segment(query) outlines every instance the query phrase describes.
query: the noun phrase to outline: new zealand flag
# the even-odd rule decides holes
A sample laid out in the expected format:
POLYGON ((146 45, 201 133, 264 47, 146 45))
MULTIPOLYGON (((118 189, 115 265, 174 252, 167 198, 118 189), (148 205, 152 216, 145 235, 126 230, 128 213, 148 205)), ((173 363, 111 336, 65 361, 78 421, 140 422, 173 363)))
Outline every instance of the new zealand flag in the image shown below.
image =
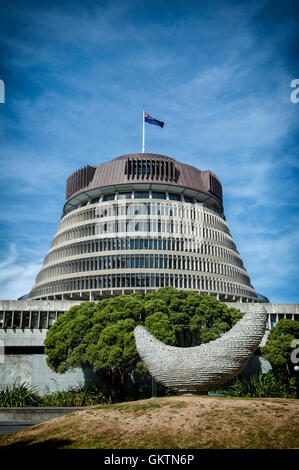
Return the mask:
POLYGON ((152 117, 148 114, 144 112, 144 118, 145 122, 156 125, 162 128, 163 128, 164 124, 164 122, 158 120, 152 117))

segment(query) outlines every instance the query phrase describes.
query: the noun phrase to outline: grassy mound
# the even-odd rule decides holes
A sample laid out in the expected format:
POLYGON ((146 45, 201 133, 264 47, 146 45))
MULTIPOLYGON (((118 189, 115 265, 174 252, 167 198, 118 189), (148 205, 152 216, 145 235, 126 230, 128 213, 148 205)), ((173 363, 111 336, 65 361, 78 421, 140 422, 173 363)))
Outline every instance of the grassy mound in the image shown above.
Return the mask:
POLYGON ((72 413, 5 436, 0 436, 0 445, 1 449, 18 447, 67 448, 140 449, 197 449, 203 448, 216 449, 221 448, 231 449, 235 448, 250 449, 299 448, 299 434, 298 417, 299 405, 298 400, 265 398, 257 399, 246 399, 203 396, 180 396, 178 397, 166 397, 119 404, 95 406, 89 407, 85 410, 72 413))

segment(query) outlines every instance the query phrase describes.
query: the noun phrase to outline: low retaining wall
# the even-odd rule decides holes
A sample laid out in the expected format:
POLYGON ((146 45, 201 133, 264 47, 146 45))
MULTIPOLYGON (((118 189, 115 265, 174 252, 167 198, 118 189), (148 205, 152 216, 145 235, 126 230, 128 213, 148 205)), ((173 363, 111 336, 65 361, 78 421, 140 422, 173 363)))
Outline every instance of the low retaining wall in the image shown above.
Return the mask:
POLYGON ((39 407, 16 407, 14 408, 0 408, 0 421, 18 421, 16 422, 24 421, 33 422, 37 423, 49 420, 53 418, 61 416, 78 411, 83 410, 89 407, 61 407, 57 408, 39 407))

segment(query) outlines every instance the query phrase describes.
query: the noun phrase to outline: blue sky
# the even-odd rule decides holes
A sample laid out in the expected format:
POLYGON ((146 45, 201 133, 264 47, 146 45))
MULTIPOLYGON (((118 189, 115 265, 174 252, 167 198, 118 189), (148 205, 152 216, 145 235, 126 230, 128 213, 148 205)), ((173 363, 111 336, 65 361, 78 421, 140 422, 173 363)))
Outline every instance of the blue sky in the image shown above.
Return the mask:
POLYGON ((5 103, 0 105, 1 210, 0 221, 0 299, 15 299, 30 290, 58 226, 64 200, 66 177, 78 168, 87 164, 94 165, 123 154, 141 151, 142 123, 142 105, 149 114, 166 123, 164 128, 146 125, 146 151, 167 155, 200 168, 213 170, 222 181, 226 219, 255 289, 275 302, 298 303, 299 214, 298 210, 299 140, 298 125, 299 105, 290 101, 290 82, 299 76, 298 3, 265 0, 237 1, 181 0, 63 1, 0 1, 0 78, 5 82, 5 103))

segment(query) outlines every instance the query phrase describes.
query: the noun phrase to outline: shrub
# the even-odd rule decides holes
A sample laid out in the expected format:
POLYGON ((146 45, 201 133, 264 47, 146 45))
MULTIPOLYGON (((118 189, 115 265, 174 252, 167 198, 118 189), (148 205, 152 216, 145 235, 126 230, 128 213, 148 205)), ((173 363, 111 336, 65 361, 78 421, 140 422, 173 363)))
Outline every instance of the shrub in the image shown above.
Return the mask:
POLYGON ((0 389, 0 407, 16 407, 39 406, 41 402, 41 398, 37 392, 34 386, 33 386, 25 382, 19 385, 15 384, 11 386, 7 386, 4 388, 0 389))
POLYGON ((266 374, 253 375, 248 378, 237 378, 232 385, 227 388, 226 393, 232 396, 243 397, 250 397, 254 398, 265 397, 288 398, 295 398, 295 386, 292 379, 288 381, 282 380, 271 371, 266 374))
POLYGON ((40 396, 36 390, 32 385, 25 383, 18 385, 8 386, 0 390, 0 407, 25 407, 30 406, 34 407, 38 406, 51 407, 60 407, 64 406, 68 407, 85 406, 90 406, 99 404, 110 403, 111 400, 109 395, 104 395, 103 390, 96 386, 96 385, 89 387, 84 386, 70 387, 66 390, 53 392, 44 396, 40 396))
POLYGON ((112 401, 108 395, 104 395, 101 389, 96 386, 89 387, 83 386, 78 386, 76 387, 70 387, 66 390, 62 391, 57 391, 42 397, 42 406, 64 407, 89 406, 100 404, 109 403, 112 401))
POLYGON ((294 366, 291 360, 291 353, 293 352, 292 343, 294 340, 299 339, 299 323, 297 320, 281 319, 273 329, 272 327, 265 346, 261 347, 261 354, 270 362, 276 376, 279 373, 281 377, 283 374, 287 380, 291 377, 295 377, 294 366))

